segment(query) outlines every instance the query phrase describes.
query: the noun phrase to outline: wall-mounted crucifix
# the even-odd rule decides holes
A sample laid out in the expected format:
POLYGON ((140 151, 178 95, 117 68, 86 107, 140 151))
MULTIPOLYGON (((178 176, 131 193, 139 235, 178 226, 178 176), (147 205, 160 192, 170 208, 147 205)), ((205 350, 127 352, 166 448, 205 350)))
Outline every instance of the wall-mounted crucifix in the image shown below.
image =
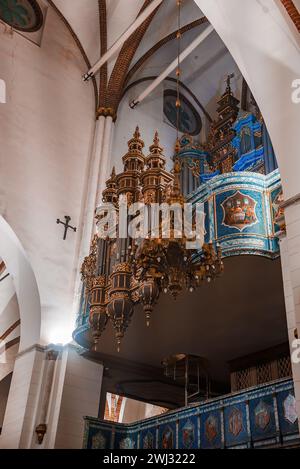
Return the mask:
POLYGON ((66 240, 67 234, 69 229, 73 230, 75 233, 77 230, 77 228, 71 226, 69 223, 71 221, 71 217, 69 216, 65 216, 65 222, 63 222, 59 219, 57 219, 57 224, 61 224, 65 227, 63 240, 66 240))

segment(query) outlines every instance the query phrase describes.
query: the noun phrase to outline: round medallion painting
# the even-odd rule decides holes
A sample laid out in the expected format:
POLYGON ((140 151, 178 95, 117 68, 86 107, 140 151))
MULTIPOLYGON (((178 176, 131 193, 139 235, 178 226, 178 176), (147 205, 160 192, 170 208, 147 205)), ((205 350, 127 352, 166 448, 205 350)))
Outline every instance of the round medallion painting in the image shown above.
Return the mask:
MULTIPOLYGON (((199 114, 195 108, 189 101, 186 97, 180 94, 181 106, 180 111, 179 128, 180 132, 193 136, 198 135, 201 131, 202 127, 202 123, 201 118, 199 114)), ((177 107, 176 109, 177 91, 170 89, 164 91, 164 114, 173 127, 177 127, 177 107)))
POLYGON ((27 32, 32 32, 36 31, 40 29, 43 23, 43 15, 41 10, 36 0, 0 0, 0 18, 9 25, 15 29, 20 31, 27 32))

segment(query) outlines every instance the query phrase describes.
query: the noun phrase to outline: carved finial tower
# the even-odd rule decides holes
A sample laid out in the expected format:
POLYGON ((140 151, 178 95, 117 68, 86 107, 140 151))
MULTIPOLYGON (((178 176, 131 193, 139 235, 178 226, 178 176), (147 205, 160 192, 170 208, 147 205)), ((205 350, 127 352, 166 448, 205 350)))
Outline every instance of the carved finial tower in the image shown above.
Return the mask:
POLYGON ((211 161, 214 170, 219 170, 221 173, 230 172, 234 163, 235 149, 230 145, 235 135, 235 133, 232 127, 238 116, 239 110, 239 100, 234 97, 231 87, 231 79, 235 76, 232 74, 226 78, 226 90, 218 101, 218 106, 217 110, 218 116, 217 120, 212 123, 211 131, 206 148, 212 156, 212 161, 211 161))
POLYGON ((117 189, 118 197, 121 195, 126 195, 128 204, 136 202, 139 198, 139 178, 144 169, 145 163, 145 158, 143 153, 144 143, 140 134, 139 127, 136 127, 133 137, 128 143, 128 152, 123 157, 124 171, 117 176, 117 189))
POLYGON ((106 182, 106 188, 103 192, 103 202, 116 204, 118 199, 117 195, 116 182, 116 174, 115 167, 113 167, 112 172, 110 177, 106 182))
POLYGON ((156 130, 153 142, 149 149, 150 153, 146 159, 146 168, 141 177, 141 181, 143 197, 146 204, 155 203, 161 203, 163 198, 163 190, 172 180, 171 174, 167 172, 165 168, 166 164, 166 160, 163 154, 163 149, 160 145, 158 132, 156 130))

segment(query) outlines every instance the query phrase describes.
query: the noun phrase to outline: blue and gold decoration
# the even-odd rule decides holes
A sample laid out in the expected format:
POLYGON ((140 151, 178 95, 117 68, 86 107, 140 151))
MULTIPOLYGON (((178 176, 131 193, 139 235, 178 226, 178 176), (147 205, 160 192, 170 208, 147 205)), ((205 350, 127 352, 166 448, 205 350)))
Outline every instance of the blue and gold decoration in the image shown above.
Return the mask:
POLYGON ((252 439, 255 440, 260 440, 268 438, 276 437, 277 432, 275 414, 274 404, 274 400, 273 396, 264 396, 253 400, 250 403, 250 419, 252 439))
POLYGON ((243 172, 224 174, 217 176, 201 185, 190 196, 189 201, 193 203, 203 203, 205 215, 205 242, 215 242, 220 244, 224 257, 246 254, 258 255, 270 258, 275 258, 279 256, 278 234, 284 229, 284 213, 280 207, 280 203, 282 191, 280 178, 278 170, 266 176, 258 173, 243 172))
POLYGON ((284 447, 299 444, 299 437, 298 420, 296 412, 296 404, 292 380, 288 379, 242 391, 233 395, 225 396, 190 407, 174 411, 133 424, 114 424, 89 417, 85 418, 85 427, 84 448, 139 449, 201 449, 234 448, 284 447))
POLYGON ((165 449, 163 450, 174 449, 176 446, 176 425, 173 421, 164 425, 160 426, 159 431, 159 449, 165 449))
POLYGON ((243 402, 239 403, 238 401, 235 405, 226 407, 224 411, 225 429, 225 442, 226 446, 232 446, 244 444, 248 444, 249 438, 247 424, 247 411, 246 404, 243 402))
POLYGON ((143 449, 155 449, 156 447, 156 430, 150 427, 149 429, 143 429, 140 433, 140 448, 143 449))
POLYGON ((38 30, 42 27, 43 21, 43 14, 39 5, 36 0, 0 0, 0 19, 2 20, 14 29, 25 32, 34 32, 38 30))
POLYGON ((198 448, 199 432, 199 420, 198 415, 195 415, 195 413, 191 413, 190 417, 188 414, 184 416, 179 420, 178 429, 178 447, 185 449, 194 449, 198 448))
POLYGON ((201 434, 201 447, 204 449, 218 449, 222 448, 222 444, 221 421, 221 412, 214 410, 213 411, 202 414, 200 436, 201 434))

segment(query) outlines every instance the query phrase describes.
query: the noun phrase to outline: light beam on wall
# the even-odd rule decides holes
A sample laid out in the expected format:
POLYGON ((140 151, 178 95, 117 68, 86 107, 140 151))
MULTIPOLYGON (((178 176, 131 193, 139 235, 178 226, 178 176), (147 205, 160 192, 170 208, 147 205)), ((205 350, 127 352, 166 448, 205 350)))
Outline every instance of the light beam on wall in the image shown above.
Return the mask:
POLYGON ((5 104, 6 102, 6 84, 4 80, 2 79, 0 79, 0 103, 5 104))

